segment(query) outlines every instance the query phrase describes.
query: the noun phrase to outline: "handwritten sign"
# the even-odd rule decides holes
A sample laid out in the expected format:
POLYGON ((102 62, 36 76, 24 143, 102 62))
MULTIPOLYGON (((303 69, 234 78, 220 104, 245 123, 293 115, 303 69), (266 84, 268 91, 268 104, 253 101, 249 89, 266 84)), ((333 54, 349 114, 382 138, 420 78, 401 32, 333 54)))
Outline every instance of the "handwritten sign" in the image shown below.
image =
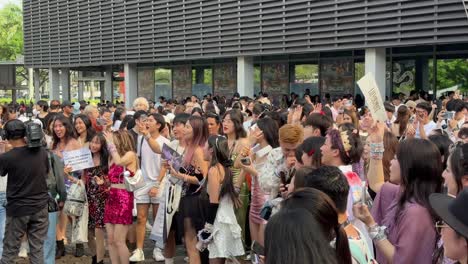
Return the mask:
POLYGON ((379 88, 372 73, 368 73, 357 82, 365 98, 366 103, 374 119, 383 122, 387 121, 387 118, 384 106, 380 92, 379 88))
POLYGON ((89 149, 90 148, 81 148, 81 149, 70 151, 64 151, 63 153, 63 157, 65 166, 71 166, 73 171, 81 170, 89 168, 94 167, 94 164, 91 153, 89 149))

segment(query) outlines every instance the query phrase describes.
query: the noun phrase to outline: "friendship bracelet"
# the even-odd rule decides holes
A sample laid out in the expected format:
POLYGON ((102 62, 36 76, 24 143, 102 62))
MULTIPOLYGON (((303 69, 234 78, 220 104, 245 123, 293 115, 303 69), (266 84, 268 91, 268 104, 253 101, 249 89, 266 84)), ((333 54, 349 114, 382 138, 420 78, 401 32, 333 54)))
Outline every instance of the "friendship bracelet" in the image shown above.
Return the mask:
POLYGON ((369 232, 369 235, 372 240, 376 242, 381 241, 387 239, 386 231, 387 227, 385 226, 378 226, 377 224, 368 228, 369 232))

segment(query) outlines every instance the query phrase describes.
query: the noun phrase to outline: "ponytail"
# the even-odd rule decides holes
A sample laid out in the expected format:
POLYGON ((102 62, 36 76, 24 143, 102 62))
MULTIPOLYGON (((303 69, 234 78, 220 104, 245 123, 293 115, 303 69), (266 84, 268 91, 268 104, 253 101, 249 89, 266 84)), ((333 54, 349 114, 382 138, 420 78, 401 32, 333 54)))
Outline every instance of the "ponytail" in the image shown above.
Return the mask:
POLYGON ((338 263, 343 264, 351 264, 352 260, 349 245, 348 238, 343 227, 341 225, 337 225, 335 228, 336 240, 336 253, 337 255, 338 263))

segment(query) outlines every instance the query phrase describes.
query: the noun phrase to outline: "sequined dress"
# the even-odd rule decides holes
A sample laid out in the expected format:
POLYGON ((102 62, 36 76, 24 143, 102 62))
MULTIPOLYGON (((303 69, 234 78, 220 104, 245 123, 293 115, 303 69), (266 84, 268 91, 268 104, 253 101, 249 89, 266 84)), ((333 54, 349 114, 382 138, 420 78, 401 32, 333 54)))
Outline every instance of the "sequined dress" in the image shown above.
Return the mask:
MULTIPOLYGON (((121 224, 128 225, 132 224, 133 220, 132 209, 133 211, 133 193, 128 191, 124 188, 116 188, 111 185, 114 184, 123 184, 124 182, 123 171, 124 173, 124 167, 112 164, 109 170, 108 176, 111 186, 108 198, 106 202, 104 216, 104 223, 115 224, 121 224)), ((130 172, 132 177, 134 174, 134 172, 130 172)))
POLYGON ((110 184, 107 176, 102 170, 101 166, 97 166, 92 168, 85 170, 86 194, 87 194, 89 213, 89 219, 88 228, 104 228, 104 213, 106 201, 108 197, 109 193, 109 188, 110 184), (100 177, 104 180, 104 184, 100 185, 97 184, 94 178, 96 176, 100 177))

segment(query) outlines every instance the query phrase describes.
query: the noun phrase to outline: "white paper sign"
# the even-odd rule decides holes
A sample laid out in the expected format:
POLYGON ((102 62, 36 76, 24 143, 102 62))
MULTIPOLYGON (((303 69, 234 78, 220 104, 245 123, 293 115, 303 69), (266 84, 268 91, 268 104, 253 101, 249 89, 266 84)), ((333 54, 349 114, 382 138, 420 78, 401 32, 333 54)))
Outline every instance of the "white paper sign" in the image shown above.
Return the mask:
POLYGON ((368 106, 374 120, 378 120, 382 122, 386 122, 387 118, 384 105, 382 99, 379 88, 372 73, 368 73, 357 82, 357 83, 361 90, 365 98, 366 104, 368 106))
POLYGON ((82 170, 85 169, 89 168, 94 167, 94 163, 92 157, 92 155, 89 149, 90 148, 81 148, 81 149, 70 151, 64 151, 63 153, 63 157, 65 166, 69 165, 70 166, 72 167, 72 171, 82 170))

